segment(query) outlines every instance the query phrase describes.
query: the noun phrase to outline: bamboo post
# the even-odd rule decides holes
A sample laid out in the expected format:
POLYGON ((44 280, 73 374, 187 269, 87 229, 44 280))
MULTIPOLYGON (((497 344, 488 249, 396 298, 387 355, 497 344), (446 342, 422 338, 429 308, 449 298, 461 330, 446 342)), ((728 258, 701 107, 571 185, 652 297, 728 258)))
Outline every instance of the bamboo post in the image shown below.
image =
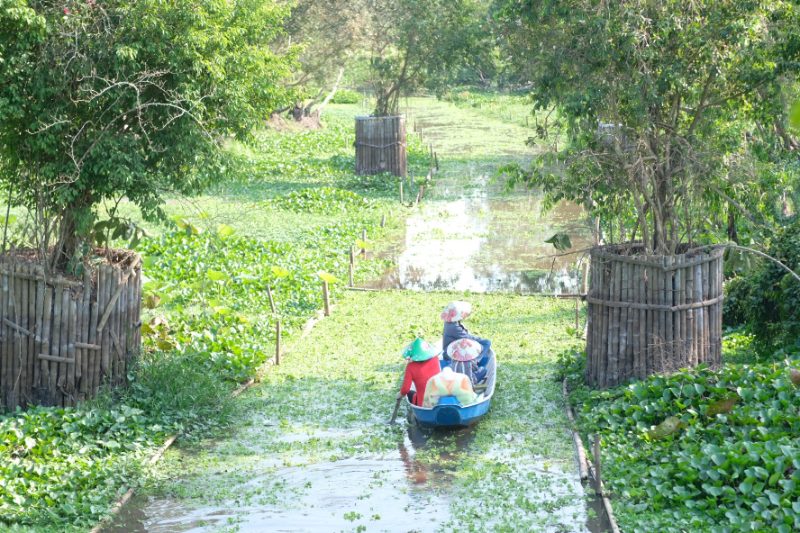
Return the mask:
POLYGON ((330 316, 330 309, 329 294, 328 285, 327 281, 322 280, 322 289, 324 308, 324 316, 330 316))
MULTIPOLYGON (((8 404, 7 392, 9 389, 9 380, 10 372, 9 365, 11 358, 9 332, 4 323, 0 323, 0 337, 3 341, 0 344, 0 387, 3 387, 0 391, 0 403, 6 409, 12 409, 8 404)), ((0 294, 0 317, 5 318, 8 314, 9 284, 9 277, 7 272, 1 272, 0 277, 2 280, 2 291, 0 294)))
POLYGON ((272 292, 270 286, 266 286, 268 287, 266 288, 271 310, 272 314, 276 313, 276 308, 272 292))
POLYGON ((354 287, 354 278, 355 258, 354 247, 350 245, 349 256, 349 287, 354 287))
POLYGON ((366 260, 367 254, 366 244, 367 240, 367 231, 366 229, 362 229, 362 241, 364 246, 361 250, 362 257, 366 260))
POLYGON ((382 216, 380 224, 381 229, 382 228, 384 228, 386 223, 386 216, 385 212, 382 216))
POLYGON ((404 188, 403 180, 400 180, 399 185, 399 189, 400 203, 403 204, 404 202, 404 193, 403 186, 404 188))
POLYGON ((601 466, 600 443, 599 437, 596 433, 593 437, 592 448, 595 471, 595 489, 598 494, 602 495, 602 471, 601 466))
POLYGON ((275 361, 276 366, 280 365, 281 351, 281 322, 279 318, 276 322, 276 338, 275 361))

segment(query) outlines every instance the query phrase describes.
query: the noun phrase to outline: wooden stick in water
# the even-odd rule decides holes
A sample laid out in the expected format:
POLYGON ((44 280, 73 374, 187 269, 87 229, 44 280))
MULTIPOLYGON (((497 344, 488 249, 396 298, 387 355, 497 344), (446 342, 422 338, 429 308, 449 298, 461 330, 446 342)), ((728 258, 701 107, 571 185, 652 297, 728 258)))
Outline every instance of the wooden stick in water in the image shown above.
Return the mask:
POLYGON ((327 281, 323 280, 322 284, 322 288, 324 308, 324 316, 330 316, 330 311, 329 292, 328 285, 327 281))
POLYGON ((267 293, 270 305, 271 311, 274 314, 276 311, 276 309, 272 292, 270 287, 268 285, 267 287, 267 293))
POLYGON ((281 324, 280 320, 277 320, 276 325, 276 340, 275 363, 276 366, 280 365, 281 349, 281 324))

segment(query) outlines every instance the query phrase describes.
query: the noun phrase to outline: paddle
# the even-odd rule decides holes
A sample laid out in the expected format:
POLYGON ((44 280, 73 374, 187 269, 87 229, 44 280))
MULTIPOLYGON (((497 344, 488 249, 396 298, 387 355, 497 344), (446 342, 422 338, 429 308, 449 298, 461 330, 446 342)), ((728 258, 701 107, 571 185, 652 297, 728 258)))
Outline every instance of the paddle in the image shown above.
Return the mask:
POLYGON ((402 395, 398 395, 392 414, 389 423, 390 425, 395 423, 395 421, 398 411, 401 402, 403 397, 402 395))

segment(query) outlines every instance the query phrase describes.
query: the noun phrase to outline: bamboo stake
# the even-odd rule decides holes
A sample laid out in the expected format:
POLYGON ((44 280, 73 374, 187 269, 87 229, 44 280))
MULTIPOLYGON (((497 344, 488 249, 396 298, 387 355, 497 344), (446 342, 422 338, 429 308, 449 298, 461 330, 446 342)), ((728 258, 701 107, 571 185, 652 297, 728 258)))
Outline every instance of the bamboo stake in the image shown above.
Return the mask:
POLYGON ((595 489, 597 494, 603 495, 602 480, 601 458, 600 451, 600 441, 599 437, 596 433, 593 437, 592 447, 595 472, 595 489))
MULTIPOLYGON (((9 366, 11 354, 11 341, 7 329, 2 325, 0 325, 0 336, 3 340, 0 344, 0 385, 3 389, 0 392, 0 402, 5 409, 12 408, 8 404, 7 391, 10 391, 9 380, 11 373, 9 366)), ((9 285, 10 281, 7 272, 0 272, 2 279, 2 292, 0 296, 0 315, 5 319, 8 315, 8 303, 10 291, 9 285)))
POLYGON ((70 310, 70 316, 67 343, 67 357, 72 359, 76 362, 69 367, 69 375, 67 389, 71 394, 69 401, 70 405, 75 405, 77 388, 77 383, 80 375, 80 360, 74 344, 76 338, 76 334, 78 321, 78 313, 79 309, 78 302, 68 295, 68 299, 70 310))
MULTIPOLYGON (((53 325, 51 341, 49 354, 56 356, 60 356, 62 320, 63 291, 59 288, 55 286, 54 291, 54 305, 52 321, 53 325)), ((50 362, 50 376, 49 389, 50 401, 53 406, 60 402, 60 398, 57 394, 57 390, 58 380, 60 376, 60 369, 57 362, 50 362)))
POLYGON ((354 247, 350 245, 349 256, 349 287, 354 287, 354 278, 355 258, 354 247))
MULTIPOLYGON (((687 312, 687 346, 689 347, 689 351, 687 355, 687 360, 690 365, 694 365, 696 351, 695 344, 695 321, 696 311, 690 308, 687 312)), ((687 303, 694 303, 696 300, 694 290, 694 271, 693 266, 685 269, 687 279, 686 280, 686 297, 687 303)))
POLYGON ((366 243, 367 241, 367 231, 366 229, 362 229, 362 239, 364 247, 361 249, 361 253, 363 258, 366 259, 367 255, 366 243))
MULTIPOLYGON (((101 386, 110 374, 110 336, 106 330, 98 324, 97 331, 100 337, 101 352, 99 380, 97 386, 101 386)), ((100 309, 107 310, 107 303, 110 298, 108 278, 110 277, 108 269, 106 265, 102 264, 99 267, 99 281, 102 286, 101 300, 99 301, 100 309)))
MULTIPOLYGON (((37 267, 38 274, 36 285, 35 320, 34 343, 33 354, 43 353, 42 346, 44 304, 45 294, 47 287, 44 281, 44 276, 43 269, 38 271, 42 267, 37 267)), ((38 362, 32 357, 34 366, 34 379, 33 386, 36 392, 35 396, 36 402, 41 402, 40 393, 43 386, 43 365, 38 362)))
MULTIPOLYGON (((628 318, 634 311, 627 308, 621 308, 619 312, 620 314, 620 335, 618 353, 618 357, 620 361, 619 368, 620 375, 617 382, 627 379, 632 375, 632 366, 628 356, 627 358, 629 341, 628 335, 632 327, 632 320, 628 318)), ((622 271, 621 276, 620 301, 630 302, 629 288, 630 280, 629 269, 630 265, 624 263, 620 265, 622 271)))
POLYGON ((76 354, 80 359, 80 378, 77 389, 79 401, 85 401, 88 390, 88 379, 89 367, 88 362, 90 355, 90 351, 88 341, 89 315, 91 286, 91 276, 88 266, 84 272, 83 287, 80 310, 80 317, 77 328, 75 346, 77 350, 76 354))
MULTIPOLYGON (((42 317, 42 328, 40 353, 49 353, 51 344, 50 340, 52 319, 53 314, 52 310, 52 306, 54 298, 54 290, 46 284, 43 284, 44 290, 42 317)), ((54 377, 50 375, 50 366, 48 362, 43 360, 40 365, 41 372, 40 391, 41 396, 38 400, 45 405, 51 405, 50 395, 51 381, 54 377)))
POLYGON ((281 322, 279 318, 276 322, 276 337, 275 360, 275 364, 276 366, 280 365, 281 353, 281 322))
MULTIPOLYGON (((677 356, 674 355, 680 366, 686 366, 685 358, 686 354, 685 343, 685 310, 679 310, 675 315, 675 350, 677 350, 677 356)), ((681 267, 674 270, 674 279, 675 291, 673 299, 676 305, 680 305, 684 304, 685 292, 683 284, 684 282, 684 271, 681 267)))
POLYGON ((322 289, 324 308, 324 316, 330 316, 330 309, 329 294, 328 285, 327 281, 322 280, 322 289))
MULTIPOLYGON (((665 352, 668 357, 669 361, 675 361, 675 352, 674 343, 675 339, 674 332, 674 311, 665 311, 666 324, 665 327, 665 352)), ((665 256, 664 261, 664 266, 669 269, 664 272, 665 280, 665 303, 668 305, 674 305, 674 271, 670 268, 676 259, 672 256, 665 256)), ((669 363, 668 371, 673 371, 673 363, 669 363)))
POLYGON ((380 224, 381 229, 382 228, 384 228, 386 223, 386 217, 385 212, 382 216, 380 224))
POLYGON ((101 337, 98 336, 96 326, 98 322, 100 306, 98 301, 100 288, 99 267, 96 272, 96 285, 92 295, 90 297, 90 308, 89 312, 90 316, 88 334, 88 343, 98 348, 90 352, 89 369, 89 382, 87 386, 89 394, 93 396, 96 394, 100 381, 102 352, 101 337))
POLYGON ((400 203, 403 204, 404 202, 404 193, 403 186, 404 188, 403 181, 404 180, 400 180, 399 185, 399 189, 400 203))
POLYGON ((274 300, 272 292, 270 286, 267 286, 267 293, 271 311, 273 314, 276 313, 276 309, 274 300))

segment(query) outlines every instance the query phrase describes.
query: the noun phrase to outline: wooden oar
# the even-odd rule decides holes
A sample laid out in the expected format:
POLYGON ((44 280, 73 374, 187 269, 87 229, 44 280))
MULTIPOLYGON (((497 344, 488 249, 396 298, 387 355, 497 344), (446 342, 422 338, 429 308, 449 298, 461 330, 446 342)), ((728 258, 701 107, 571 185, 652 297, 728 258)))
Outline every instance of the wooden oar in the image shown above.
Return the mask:
POLYGON ((395 421, 398 411, 401 402, 403 397, 402 395, 398 395, 394 408, 394 409, 389 422, 390 425, 395 423, 395 421))

